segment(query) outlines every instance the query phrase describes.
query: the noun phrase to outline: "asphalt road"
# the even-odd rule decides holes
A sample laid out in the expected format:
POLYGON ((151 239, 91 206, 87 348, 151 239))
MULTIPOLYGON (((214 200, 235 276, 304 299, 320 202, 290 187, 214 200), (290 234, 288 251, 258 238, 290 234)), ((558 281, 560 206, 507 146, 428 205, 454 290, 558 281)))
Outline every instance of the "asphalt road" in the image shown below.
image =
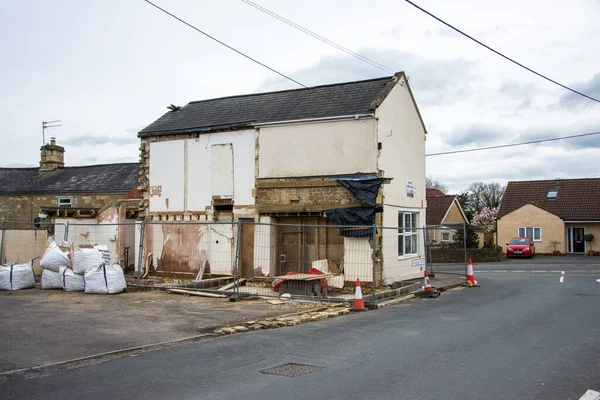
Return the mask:
POLYGON ((567 271, 540 273, 483 273, 478 279, 482 287, 448 291, 436 299, 417 299, 373 311, 287 328, 246 333, 182 347, 123 357, 95 365, 28 379, 12 379, 0 384, 0 398, 9 399, 149 399, 393 399, 579 399, 587 389, 600 389, 600 273, 594 272, 572 274, 567 271), (277 376, 259 372, 288 363, 306 364, 316 367, 312 372, 296 377, 277 376))
MULTIPOLYGON (((496 272, 504 273, 507 272, 514 272, 518 273, 527 272, 547 273, 566 272, 575 274, 582 273, 595 273, 600 274, 600 257, 576 256, 537 256, 531 259, 519 258, 506 259, 502 262, 484 263, 474 263, 473 266, 476 279, 479 273, 496 272)), ((434 272, 449 272, 464 275, 465 271, 465 264, 433 264, 433 268, 434 272)))

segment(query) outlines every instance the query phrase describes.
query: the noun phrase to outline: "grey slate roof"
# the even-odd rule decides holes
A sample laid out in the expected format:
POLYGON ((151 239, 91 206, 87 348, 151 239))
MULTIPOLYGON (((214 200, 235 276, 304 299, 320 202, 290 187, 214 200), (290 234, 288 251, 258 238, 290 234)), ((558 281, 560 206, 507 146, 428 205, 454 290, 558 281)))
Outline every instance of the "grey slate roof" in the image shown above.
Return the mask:
POLYGON ((398 78, 405 75, 401 71, 392 77, 388 77, 352 82, 326 85, 300 89, 235 96, 191 102, 179 110, 168 112, 138 133, 138 137, 144 137, 167 134, 197 132, 236 127, 250 126, 254 124, 295 120, 354 115, 373 112, 393 87, 398 78))
POLYGON ((16 195, 23 194, 60 194, 89 193, 127 193, 138 186, 140 163, 121 163, 117 164, 96 165, 73 167, 67 167, 48 172, 40 172, 38 168, 0 168, 0 195, 12 194, 16 195))

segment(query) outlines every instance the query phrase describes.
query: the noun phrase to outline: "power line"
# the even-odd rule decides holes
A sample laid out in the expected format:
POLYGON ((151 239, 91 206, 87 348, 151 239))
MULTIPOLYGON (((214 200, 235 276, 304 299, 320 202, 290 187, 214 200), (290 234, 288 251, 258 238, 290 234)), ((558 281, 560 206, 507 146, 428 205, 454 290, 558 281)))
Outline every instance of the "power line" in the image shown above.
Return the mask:
POLYGON ((446 22, 424 9, 409 0, 404 0, 416 8, 427 14, 450 28, 475 42, 491 51, 509 61, 525 69, 546 80, 572 92, 579 95, 594 101, 600 103, 600 100, 580 92, 560 83, 545 76, 504 55, 469 35, 465 33, 446 22))
MULTIPOLYGON (((148 0, 143 0, 147 3, 153 6, 159 10, 198 32, 233 51, 242 56, 263 67, 300 86, 306 89, 309 89, 309 87, 294 79, 257 60, 246 54, 221 41, 180 18, 159 6, 148 0)), ((338 100, 320 93, 316 91, 316 94, 324 98, 335 102, 345 107, 349 106, 338 100)))
POLYGON ((260 11, 269 15, 323 42, 343 52, 369 64, 374 67, 386 72, 394 74, 395 71, 362 55, 351 50, 328 39, 324 37, 273 12, 249 0, 241 0, 245 3, 255 8, 260 11))
POLYGON ((426 154, 426 156, 435 156, 462 153, 480 151, 494 149, 510 147, 541 143, 562 140, 589 136, 596 135, 600 134, 600 132, 594 132, 590 133, 568 136, 536 140, 532 141, 517 143, 507 144, 494 146, 484 147, 472 149, 468 149, 452 151, 426 154))
POLYGON ((276 70, 261 62, 230 46, 205 32, 187 22, 164 9, 148 0, 144 0, 144 1, 158 9, 164 13, 168 15, 191 28, 218 43, 224 46, 240 55, 285 78, 293 82, 302 87, 307 88, 308 87, 294 79, 276 70))

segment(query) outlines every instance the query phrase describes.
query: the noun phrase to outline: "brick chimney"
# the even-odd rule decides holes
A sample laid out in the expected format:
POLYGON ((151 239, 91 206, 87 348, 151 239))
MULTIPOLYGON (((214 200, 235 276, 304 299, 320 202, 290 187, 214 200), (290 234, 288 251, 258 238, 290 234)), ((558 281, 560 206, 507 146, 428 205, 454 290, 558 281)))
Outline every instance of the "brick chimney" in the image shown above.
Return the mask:
POLYGON ((64 168, 64 153, 65 151, 63 147, 56 145, 56 141, 55 138, 51 138, 50 144, 47 144, 41 147, 41 151, 40 170, 44 172, 53 171, 59 168, 64 168))

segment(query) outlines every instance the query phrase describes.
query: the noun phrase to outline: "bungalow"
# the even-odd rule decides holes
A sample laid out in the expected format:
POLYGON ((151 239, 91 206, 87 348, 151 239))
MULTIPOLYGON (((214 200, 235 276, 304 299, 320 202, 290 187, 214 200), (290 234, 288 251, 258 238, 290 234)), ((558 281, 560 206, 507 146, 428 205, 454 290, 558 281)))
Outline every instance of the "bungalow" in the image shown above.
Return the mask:
POLYGON ((427 189, 426 193, 427 207, 427 222, 430 244, 447 244, 452 243, 457 229, 463 229, 462 226, 457 226, 457 224, 463 224, 467 219, 456 195, 446 195, 441 191, 434 189, 427 189))
MULTIPOLYGON (((135 200, 135 190, 139 183, 140 163, 127 163, 65 167, 64 158, 65 149, 53 140, 41 147, 40 167, 22 168, 0 168, 0 221, 4 230, 0 247, 1 261, 25 261, 39 256, 46 247, 47 230, 58 238, 63 238, 65 223, 70 222, 91 224, 123 222, 127 219, 134 222, 138 214, 139 200, 135 200)), ((130 247, 133 253, 134 234, 124 235, 117 235, 117 227, 104 228, 105 243, 109 245, 114 262, 125 263, 125 248, 130 247)), ((76 241, 80 244, 95 238, 89 227, 76 241)), ((133 254, 127 259, 133 260, 133 254)), ((36 259, 34 265, 38 271, 36 259)))
POLYGON ((498 214, 499 245, 504 245, 514 236, 528 236, 534 241, 537 253, 551 253, 556 250, 565 253, 584 254, 590 249, 584 238, 585 234, 593 234, 596 238, 600 238, 600 178, 592 179, 564 179, 533 181, 517 181, 508 183, 498 214))

